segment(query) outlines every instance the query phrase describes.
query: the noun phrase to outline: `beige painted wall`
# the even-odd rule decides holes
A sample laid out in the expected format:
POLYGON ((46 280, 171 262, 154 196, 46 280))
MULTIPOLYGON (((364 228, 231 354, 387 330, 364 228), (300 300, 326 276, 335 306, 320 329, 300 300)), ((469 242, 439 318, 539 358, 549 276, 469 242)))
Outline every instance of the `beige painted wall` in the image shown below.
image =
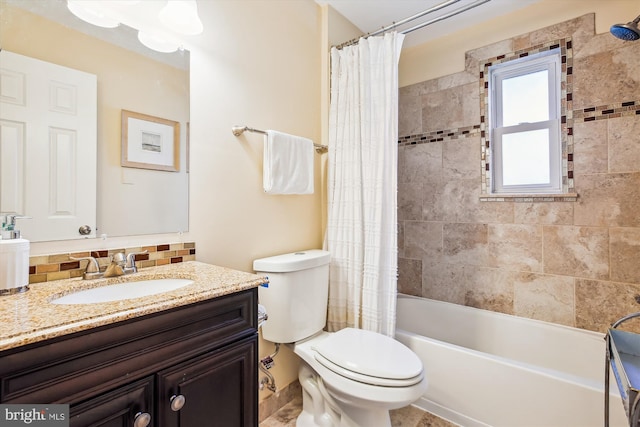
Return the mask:
MULTIPOLYGON (((266 195, 262 189, 263 135, 248 132, 239 137, 232 136, 232 125, 246 125, 260 129, 272 129, 303 136, 320 141, 321 56, 320 51, 321 24, 318 5, 311 1, 199 1, 199 11, 205 30, 190 46, 191 53, 191 234, 196 242, 197 260, 252 272, 252 261, 257 258, 303 249, 322 247, 321 210, 325 192, 320 173, 316 173, 315 195, 266 195)), ((280 389, 297 378, 297 357, 283 347, 272 370, 280 389)), ((273 352, 273 344, 260 341, 260 357, 273 352)), ((316 167, 320 168, 322 156, 316 155, 316 167)), ((272 393, 265 391, 260 394, 261 400, 272 393)))
MULTIPOLYGON (((596 13, 596 34, 607 32, 612 24, 630 22, 640 13, 640 2, 636 0, 542 0, 537 3, 507 15, 500 17, 418 46, 403 49, 400 60, 399 79, 400 87, 463 71, 465 66, 465 52, 541 28, 555 24, 589 13, 596 13)), ((430 31, 427 27, 419 31, 430 31)))

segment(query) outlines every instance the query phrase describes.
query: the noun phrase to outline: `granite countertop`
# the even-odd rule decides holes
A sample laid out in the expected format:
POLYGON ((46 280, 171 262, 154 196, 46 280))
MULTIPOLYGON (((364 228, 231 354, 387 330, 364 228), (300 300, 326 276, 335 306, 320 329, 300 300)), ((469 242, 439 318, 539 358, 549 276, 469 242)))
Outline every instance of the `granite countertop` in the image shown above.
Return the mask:
POLYGON ((257 275, 194 261, 147 268, 136 273, 120 277, 85 280, 78 278, 47 282, 29 285, 30 290, 24 293, 0 297, 0 351, 92 328, 226 295, 256 287, 265 282, 265 278, 257 275), (52 300, 76 291, 118 283, 161 278, 181 278, 193 280, 193 284, 169 292, 133 299, 110 302, 73 305, 61 305, 49 303, 52 300))

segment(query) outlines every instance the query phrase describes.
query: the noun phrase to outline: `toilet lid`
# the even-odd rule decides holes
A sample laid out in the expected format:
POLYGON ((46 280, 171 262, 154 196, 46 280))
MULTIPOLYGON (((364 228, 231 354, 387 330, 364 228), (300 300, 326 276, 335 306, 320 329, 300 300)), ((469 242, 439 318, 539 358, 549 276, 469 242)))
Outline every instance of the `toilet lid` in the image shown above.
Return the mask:
POLYGON ((423 366, 421 361, 415 353, 401 343, 389 337, 369 331, 351 328, 346 328, 332 334, 314 346, 316 360, 329 369, 343 376, 365 383, 388 386, 407 386, 415 384, 422 380, 423 374, 423 366))

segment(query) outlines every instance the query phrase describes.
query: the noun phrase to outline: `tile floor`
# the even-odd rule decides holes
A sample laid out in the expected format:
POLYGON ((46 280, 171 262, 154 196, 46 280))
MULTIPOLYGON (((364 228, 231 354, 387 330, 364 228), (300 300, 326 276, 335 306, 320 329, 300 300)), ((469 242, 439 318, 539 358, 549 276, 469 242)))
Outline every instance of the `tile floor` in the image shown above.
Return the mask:
MULTIPOLYGON (((456 427, 456 425, 442 419, 412 406, 408 406, 395 410, 391 411, 391 419, 392 427, 456 427)), ((301 405, 302 401, 299 396, 271 416, 259 424, 259 427, 295 427, 296 419, 301 410, 301 405)))

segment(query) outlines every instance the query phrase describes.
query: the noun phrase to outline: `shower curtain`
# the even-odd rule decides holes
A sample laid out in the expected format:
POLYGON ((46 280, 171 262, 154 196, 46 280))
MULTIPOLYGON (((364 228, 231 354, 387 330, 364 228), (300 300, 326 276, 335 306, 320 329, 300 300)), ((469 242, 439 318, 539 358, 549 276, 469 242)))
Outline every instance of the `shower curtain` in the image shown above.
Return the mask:
POLYGON ((377 37, 361 38, 357 45, 346 47, 340 50, 334 47, 331 52, 331 97, 329 131, 328 200, 328 220, 324 246, 331 254, 328 320, 328 330, 334 331, 347 327, 355 327, 393 336, 395 332, 397 280, 397 149, 398 127, 398 62, 404 35, 393 32, 377 37))

